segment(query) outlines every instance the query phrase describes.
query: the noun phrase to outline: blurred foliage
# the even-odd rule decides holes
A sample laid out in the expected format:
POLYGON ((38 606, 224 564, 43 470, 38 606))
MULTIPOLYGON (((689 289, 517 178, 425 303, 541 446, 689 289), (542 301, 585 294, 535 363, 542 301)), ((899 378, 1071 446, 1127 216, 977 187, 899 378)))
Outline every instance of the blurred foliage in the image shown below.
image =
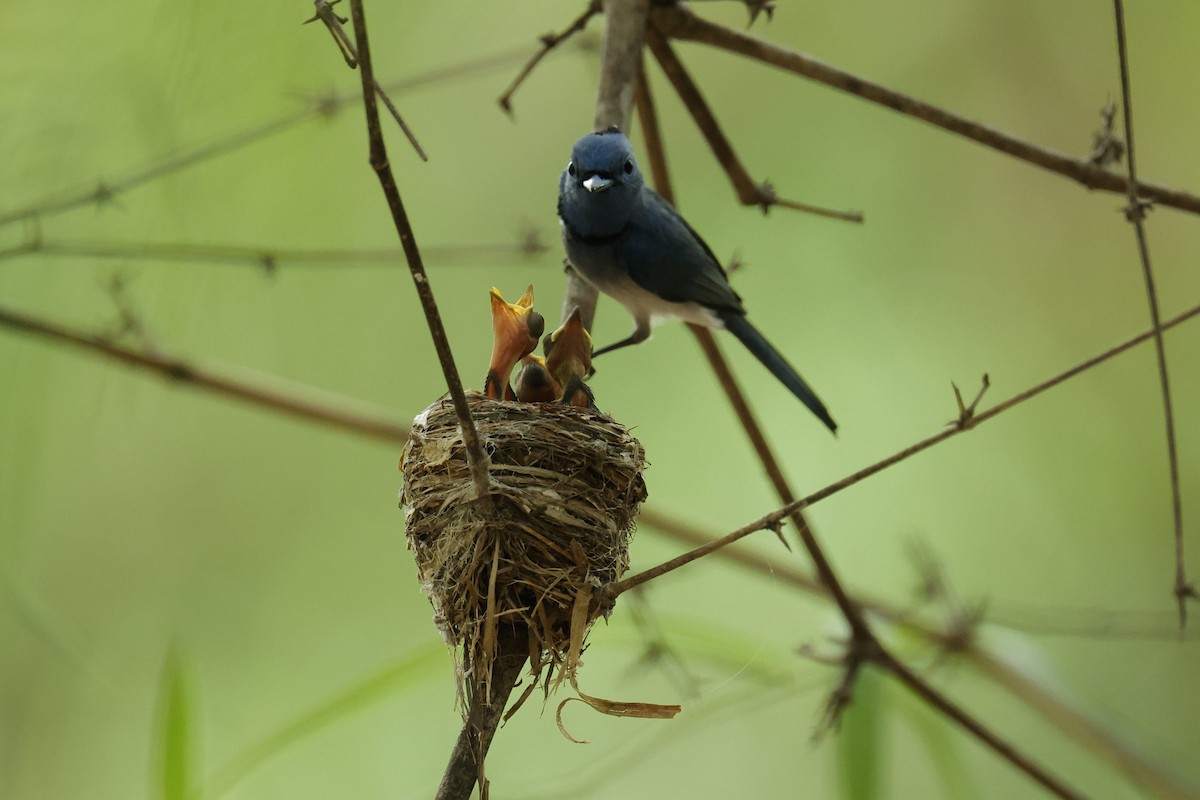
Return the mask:
MULTIPOLYGON (((226 798, 430 797, 457 729, 453 680, 403 542, 395 448, 190 391, 12 331, 0 331, 0 796, 10 800, 176 796, 161 759, 188 756, 187 787, 235 773, 226 798), (185 679, 162 664, 171 641, 187 653, 185 679)), ((732 192, 661 75, 651 70, 680 206, 718 255, 742 254, 736 285, 761 327, 812 381, 843 427, 834 441, 746 355, 726 347, 798 490, 817 489, 939 428, 954 416, 951 379, 968 393, 984 371, 993 379, 984 408, 1149 326, 1135 244, 1116 195, 1088 193, 1069 182, 852 97, 694 45, 678 47, 751 173, 799 201, 866 211, 865 226, 735 206, 732 192)), ((814 524, 847 582, 905 606, 920 575, 904 554, 915 537, 937 555, 960 595, 1019 626, 1025 612, 1068 633, 989 637, 1004 654, 1190 786, 1200 785, 1196 634, 1174 635, 1169 495, 1153 350, 1143 346, 972 432, 811 509, 814 524)), ((836 648, 837 615, 789 586, 712 558, 653 584, 645 597, 690 682, 643 656, 643 636, 622 608, 593 633, 580 688, 613 699, 684 703, 674 722, 615 720, 571 709, 570 730, 593 745, 571 746, 533 700, 498 735, 487 769, 498 796, 841 797, 838 745, 809 743, 837 670, 797 656, 799 643, 836 648)), ((305 3, 131 2, 119 5, 72 2, 7 8, 0 37, 0 213, 122 182, 146 167, 294 115, 331 90, 352 98, 358 85, 305 3)), ((416 229, 463 375, 478 388, 490 349, 487 289, 535 286, 550 317, 563 288, 554 206, 558 171, 593 115, 597 19, 586 37, 551 55, 515 97, 512 120, 494 102, 542 33, 568 23, 577 5, 536 0, 519 4, 368 3, 377 71, 389 81, 506 53, 495 65, 397 90, 395 98, 431 156, 423 164, 391 130, 391 157, 416 229), (553 247, 522 260, 507 251, 531 228, 553 247)), ((345 260, 266 271, 256 265, 29 253, 0 260, 0 305, 94 330, 116 330, 113 275, 147 345, 218 367, 234 366, 363 399, 406 421, 445 391, 409 278, 401 267, 345 260)), ((1049 147, 1086 156, 1105 101, 1119 89, 1110 6, 1104 2, 782 3, 758 34, 1049 147)), ((355 103, 324 115, 308 114, 264 136, 96 203, 0 228, 0 252, 29 242, 179 243, 301 250, 395 248, 355 103)), ((593 383, 600 406, 633 428, 648 450, 650 504, 723 533, 777 505, 688 332, 665 326, 650 343, 604 357, 593 383)), ((1192 68, 1200 5, 1176 1, 1128 9, 1139 170, 1148 179, 1200 189, 1200 72, 1192 68)), ((891 713, 900 690, 883 684, 862 695, 888 705, 854 712, 871 737, 854 756, 879 774, 852 797, 1040 797, 1030 782, 928 711, 891 713)), ((1081 790, 1107 799, 1143 796, 1127 780, 978 674, 912 650, 939 686, 1081 790)), ((1199 575, 1200 324, 1169 333, 1192 575, 1199 575)), ((1147 222, 1165 316, 1200 302, 1200 224, 1190 215, 1158 209, 1147 222)), ((633 544, 635 570, 674 554, 680 547, 644 527, 633 544)), ((625 313, 602 303, 595 333, 602 344, 626 334, 625 313)), ((746 21, 738 4, 697 3, 699 12, 738 27, 746 21)), ((749 545, 781 564, 804 565, 766 533, 749 545)))

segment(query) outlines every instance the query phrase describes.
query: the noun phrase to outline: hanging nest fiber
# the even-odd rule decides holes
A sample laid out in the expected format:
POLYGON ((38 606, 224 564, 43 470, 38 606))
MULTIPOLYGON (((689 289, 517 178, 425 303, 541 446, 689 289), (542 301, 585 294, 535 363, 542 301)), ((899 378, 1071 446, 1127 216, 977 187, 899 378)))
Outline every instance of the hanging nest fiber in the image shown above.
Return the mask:
POLYGON ((533 672, 539 675, 544 668, 572 675, 588 628, 597 617, 609 611, 595 590, 621 577, 628 565, 628 546, 637 510, 647 494, 643 479, 644 449, 626 428, 600 412, 552 403, 532 404, 494 400, 468 392, 468 404, 490 462, 492 503, 477 502, 458 422, 450 399, 442 398, 416 418, 401 463, 405 481, 400 500, 405 507, 407 539, 417 562, 419 579, 435 610, 434 620, 449 645, 459 649, 467 665, 490 663, 497 625, 528 629, 533 672))

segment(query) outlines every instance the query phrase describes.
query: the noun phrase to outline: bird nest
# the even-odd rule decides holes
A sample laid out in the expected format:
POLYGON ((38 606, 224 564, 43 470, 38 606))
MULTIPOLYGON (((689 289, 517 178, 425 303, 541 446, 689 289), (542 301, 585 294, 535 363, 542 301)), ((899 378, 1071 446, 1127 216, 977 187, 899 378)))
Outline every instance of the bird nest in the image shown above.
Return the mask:
POLYGON ((529 633, 533 673, 572 675, 587 631, 597 617, 611 610, 597 589, 620 578, 628 565, 628 546, 638 508, 647 495, 643 479, 644 449, 626 428, 600 412, 566 405, 505 402, 468 392, 468 402, 481 442, 489 457, 490 502, 477 500, 456 413, 448 397, 437 401, 416 418, 400 464, 406 480, 400 498, 405 509, 407 538, 417 562, 419 579, 435 610, 434 620, 450 646, 459 646, 466 665, 490 664, 497 626, 509 625, 529 633))

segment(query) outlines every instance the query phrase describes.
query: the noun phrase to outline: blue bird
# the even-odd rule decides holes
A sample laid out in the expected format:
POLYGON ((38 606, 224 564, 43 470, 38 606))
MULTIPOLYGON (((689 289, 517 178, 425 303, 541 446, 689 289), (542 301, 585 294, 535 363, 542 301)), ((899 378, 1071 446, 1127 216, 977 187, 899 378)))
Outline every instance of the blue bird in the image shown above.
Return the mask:
POLYGON ((710 248, 670 204, 645 184, 628 138, 613 126, 603 132, 586 135, 577 141, 560 180, 558 211, 567 258, 580 276, 598 290, 616 299, 632 316, 636 326, 629 337, 595 351, 594 356, 648 339, 653 325, 663 318, 677 318, 709 328, 728 330, 834 433, 838 427, 819 398, 788 362, 747 319, 745 307, 710 248))

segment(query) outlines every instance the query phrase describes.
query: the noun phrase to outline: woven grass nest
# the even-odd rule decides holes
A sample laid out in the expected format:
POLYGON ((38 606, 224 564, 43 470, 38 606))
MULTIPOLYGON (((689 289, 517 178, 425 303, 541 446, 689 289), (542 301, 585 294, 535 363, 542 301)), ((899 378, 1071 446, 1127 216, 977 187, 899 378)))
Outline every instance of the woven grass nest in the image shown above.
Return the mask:
POLYGON ((527 627, 534 674, 573 673, 587 630, 597 617, 608 612, 595 591, 625 573, 636 512, 647 494, 643 479, 644 449, 626 428, 600 412, 553 403, 531 404, 496 400, 468 392, 468 404, 490 462, 493 503, 473 502, 474 490, 456 415, 448 397, 437 401, 416 418, 401 463, 405 480, 400 499, 406 510, 406 533, 417 564, 419 579, 435 610, 434 620, 449 645, 458 648, 467 664, 488 663, 497 625, 527 627))

